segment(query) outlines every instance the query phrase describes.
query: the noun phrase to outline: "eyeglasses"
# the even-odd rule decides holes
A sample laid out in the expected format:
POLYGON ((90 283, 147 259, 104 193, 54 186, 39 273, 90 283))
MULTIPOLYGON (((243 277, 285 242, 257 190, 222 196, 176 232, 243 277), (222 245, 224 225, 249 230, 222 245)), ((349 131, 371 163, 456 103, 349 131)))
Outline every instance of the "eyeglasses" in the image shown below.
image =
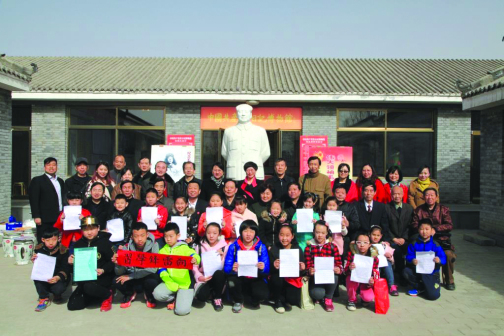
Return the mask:
POLYGON ((356 244, 359 245, 367 245, 370 243, 366 241, 357 241, 356 244))
POLYGON ((349 173, 349 171, 347 170, 339 170, 340 173, 349 173))

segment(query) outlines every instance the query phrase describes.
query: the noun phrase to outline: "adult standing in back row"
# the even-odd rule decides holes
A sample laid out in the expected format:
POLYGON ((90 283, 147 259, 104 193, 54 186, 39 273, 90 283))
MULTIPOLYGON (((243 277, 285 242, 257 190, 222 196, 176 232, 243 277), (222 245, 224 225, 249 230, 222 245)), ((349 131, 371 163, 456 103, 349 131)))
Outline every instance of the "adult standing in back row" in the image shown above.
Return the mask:
POLYGON ((44 160, 44 167, 45 173, 40 176, 34 177, 31 182, 29 188, 29 198, 32 215, 36 224, 37 236, 38 243, 41 243, 42 233, 48 228, 52 227, 57 220, 60 213, 63 209, 63 195, 66 195, 66 189, 63 180, 56 175, 57 169, 57 161, 54 157, 49 157, 44 160))
POLYGON ((319 199, 319 204, 323 204, 325 199, 332 195, 331 187, 331 183, 329 177, 319 172, 321 161, 317 156, 312 156, 307 161, 309 168, 308 174, 301 175, 299 179, 299 183, 301 187, 301 192, 302 196, 305 192, 310 192, 318 195, 319 199))

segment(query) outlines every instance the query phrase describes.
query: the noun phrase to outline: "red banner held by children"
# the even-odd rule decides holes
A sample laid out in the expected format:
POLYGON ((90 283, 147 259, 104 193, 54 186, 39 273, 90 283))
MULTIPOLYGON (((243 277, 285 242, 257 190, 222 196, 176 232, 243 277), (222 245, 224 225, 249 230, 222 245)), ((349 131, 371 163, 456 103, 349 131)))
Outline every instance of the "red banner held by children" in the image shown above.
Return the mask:
POLYGON ((193 268, 193 264, 191 263, 192 257, 172 255, 168 255, 152 253, 122 250, 118 250, 117 263, 118 265, 128 267, 155 268, 165 268, 186 269, 190 270, 193 268))

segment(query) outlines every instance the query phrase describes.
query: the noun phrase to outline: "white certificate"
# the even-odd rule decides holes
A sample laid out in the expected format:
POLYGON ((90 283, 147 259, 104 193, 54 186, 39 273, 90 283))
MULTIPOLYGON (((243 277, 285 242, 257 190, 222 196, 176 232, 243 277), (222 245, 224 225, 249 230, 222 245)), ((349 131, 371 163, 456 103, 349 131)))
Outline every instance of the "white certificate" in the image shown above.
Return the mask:
POLYGON ((258 267, 256 266, 258 262, 258 252, 254 250, 250 251, 246 251, 238 250, 237 261, 239 266, 238 269, 238 276, 255 277, 255 279, 258 275, 258 267))
POLYGON ((297 223, 297 231, 298 233, 307 232, 313 232, 313 209, 297 209, 296 211, 297 223))
POLYGON ((157 219, 157 207, 142 207, 141 210, 141 219, 143 223, 147 225, 148 230, 153 231, 153 230, 157 230, 157 224, 155 223, 155 219, 157 219))
POLYGON ((386 257, 385 256, 385 250, 382 244, 380 243, 379 244, 375 244, 371 245, 373 246, 377 249, 378 253, 379 264, 379 268, 388 266, 388 261, 386 257))
POLYGON ((342 212, 340 211, 326 210, 324 216, 324 220, 327 222, 332 233, 341 233, 342 227, 342 212))
POLYGON ((372 257, 369 257, 356 254, 354 257, 354 261, 356 268, 351 271, 351 281, 368 284, 372 275, 373 265, 374 261, 372 257))
POLYGON ((235 230, 237 239, 239 236, 240 238, 240 230, 239 230, 241 225, 243 222, 243 220, 241 220, 237 219, 235 222, 235 230))
POLYGON ((119 218, 118 218, 107 221, 107 229, 110 234, 111 232, 111 237, 108 239, 112 242, 119 242, 124 240, 124 228, 123 219, 119 218))
POLYGON ((208 251, 210 252, 205 252, 201 254, 201 258, 203 267, 204 275, 206 277, 211 276, 218 270, 222 270, 222 260, 220 254, 219 254, 215 251, 208 251))
POLYGON ((279 277, 299 277, 299 249, 280 249, 280 260, 279 277))
POLYGON ((46 282, 54 276, 55 267, 56 263, 56 257, 47 256, 41 253, 38 253, 36 258, 34 264, 31 275, 31 280, 35 280, 42 281, 46 282))
POLYGON ((331 284, 335 283, 334 262, 334 257, 314 257, 315 275, 315 284, 331 284))
POLYGON ((177 224, 179 228, 180 236, 179 240, 183 240, 187 239, 187 217, 185 216, 174 216, 172 217, 171 217, 170 221, 177 224))
POLYGON ((206 210, 206 219, 207 223, 216 223, 222 226, 223 216, 223 207, 207 207, 206 210))
POLYGON ((79 218, 82 212, 82 206, 64 206, 64 211, 65 217, 63 220, 63 229, 64 231, 73 230, 80 230, 80 226, 81 222, 79 218))
POLYGON ((434 260, 435 256, 435 252, 431 251, 427 251, 429 252, 416 252, 416 258, 418 262, 416 266, 416 273, 421 274, 432 274, 435 268, 435 264, 434 260))

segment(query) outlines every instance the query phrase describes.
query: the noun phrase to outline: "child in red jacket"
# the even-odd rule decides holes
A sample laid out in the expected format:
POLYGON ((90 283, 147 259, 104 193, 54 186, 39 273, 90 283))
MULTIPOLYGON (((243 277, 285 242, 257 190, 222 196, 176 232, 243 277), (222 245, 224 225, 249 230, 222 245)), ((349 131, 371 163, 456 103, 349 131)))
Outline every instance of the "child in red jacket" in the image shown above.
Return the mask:
MULTIPOLYGON (((68 248, 72 245, 82 237, 82 232, 80 228, 75 230, 64 230, 64 224, 63 224, 65 216, 64 211, 62 211, 53 227, 57 228, 62 233, 61 242, 62 245, 68 248)), ((67 201, 69 206, 82 206, 83 197, 81 193, 69 192, 67 195, 67 201)), ((87 209, 81 209, 81 213, 79 219, 92 215, 87 209)))
MULTIPOLYGON (((157 191, 153 188, 149 188, 146 192, 145 200, 146 204, 145 207, 157 207, 157 218, 154 220, 157 226, 157 230, 150 230, 149 232, 153 234, 157 242, 165 241, 164 240, 163 230, 165 226, 169 219, 169 215, 168 211, 164 206, 157 204, 157 191)), ((137 221, 142 222, 142 207, 138 213, 137 221)), ((164 246, 164 243, 161 244, 164 246)), ((160 248, 163 246, 159 246, 160 248)))
MULTIPOLYGON (((227 209, 223 207, 223 219, 222 223, 217 223, 221 225, 221 232, 224 237, 228 243, 231 238, 233 229, 233 224, 232 213, 227 209)), ((223 203, 222 197, 220 193, 212 193, 209 202, 209 207, 222 207, 223 203)), ((205 234, 207 224, 206 215, 205 211, 201 216, 199 221, 198 228, 198 235, 202 238, 205 234)))

